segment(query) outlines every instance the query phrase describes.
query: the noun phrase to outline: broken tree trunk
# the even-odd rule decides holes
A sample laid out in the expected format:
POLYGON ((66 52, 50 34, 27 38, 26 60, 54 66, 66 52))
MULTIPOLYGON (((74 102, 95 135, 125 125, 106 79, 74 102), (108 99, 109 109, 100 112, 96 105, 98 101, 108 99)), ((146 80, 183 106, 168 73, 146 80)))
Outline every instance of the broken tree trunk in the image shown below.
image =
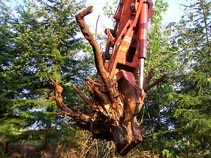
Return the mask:
MULTIPOLYGON (((84 36, 89 42, 93 49, 96 67, 99 75, 95 80, 87 79, 86 83, 86 87, 89 92, 90 96, 89 97, 85 96, 83 92, 77 87, 73 86, 74 89, 84 101, 91 110, 91 113, 79 114, 69 107, 65 106, 63 101, 62 94, 63 89, 57 82, 50 78, 52 86, 54 87, 55 97, 56 102, 58 107, 67 115, 73 118, 73 119, 80 128, 90 131, 93 137, 99 139, 104 139, 108 141, 113 141, 116 146, 117 152, 122 155, 126 155, 129 151, 142 141, 141 131, 138 124, 136 117, 137 112, 141 109, 145 94, 143 89, 140 93, 140 89, 135 88, 124 78, 117 80, 110 78, 107 72, 104 67, 103 62, 102 53, 97 43, 88 28, 84 20, 84 16, 85 16, 92 12, 92 7, 89 7, 76 15, 76 19, 79 25, 84 36), (141 100, 137 110, 137 98, 133 97, 135 96, 141 93, 141 100)), ((147 77, 146 76, 145 85, 148 84, 154 73, 152 69, 147 77)), ((146 87, 146 90, 162 82, 165 77, 161 77, 161 79, 150 85, 146 87)))

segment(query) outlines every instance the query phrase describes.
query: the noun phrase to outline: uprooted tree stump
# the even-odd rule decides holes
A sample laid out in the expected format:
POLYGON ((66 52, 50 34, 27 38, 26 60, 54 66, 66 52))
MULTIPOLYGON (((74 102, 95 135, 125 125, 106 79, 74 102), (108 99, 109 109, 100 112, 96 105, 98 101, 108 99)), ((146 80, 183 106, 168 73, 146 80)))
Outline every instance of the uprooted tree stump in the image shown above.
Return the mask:
MULTIPOLYGON (((134 98, 129 97, 135 95, 131 93, 143 93, 142 94, 142 100, 143 102, 145 92, 154 86, 158 84, 163 81, 166 76, 165 74, 159 79, 150 85, 146 87, 140 92, 140 90, 130 86, 127 80, 122 79, 118 80, 112 79, 108 74, 103 65, 102 53, 97 43, 88 28, 84 20, 85 16, 92 12, 92 7, 89 7, 76 15, 76 19, 78 24, 79 25, 84 36, 89 42, 92 47, 94 55, 95 60, 95 64, 99 75, 95 80, 87 79, 86 83, 86 87, 89 92, 90 96, 89 97, 85 96, 83 92, 76 86, 73 86, 74 89, 80 96, 91 110, 91 113, 87 113, 81 114, 74 111, 71 107, 67 107, 63 102, 62 93, 63 89, 56 81, 51 78, 50 79, 55 91, 55 98, 57 105, 64 113, 72 118, 76 122, 77 126, 83 129, 90 131, 93 137, 93 138, 102 139, 109 141, 113 141, 116 146, 117 152, 122 155, 126 155, 129 151, 142 141, 141 131, 138 124, 136 117, 137 112, 134 108, 136 104, 134 98)), ((154 72, 152 68, 148 75, 145 79, 145 85, 147 85, 154 74, 154 72)), ((141 107, 143 103, 141 101, 140 106, 141 107)))

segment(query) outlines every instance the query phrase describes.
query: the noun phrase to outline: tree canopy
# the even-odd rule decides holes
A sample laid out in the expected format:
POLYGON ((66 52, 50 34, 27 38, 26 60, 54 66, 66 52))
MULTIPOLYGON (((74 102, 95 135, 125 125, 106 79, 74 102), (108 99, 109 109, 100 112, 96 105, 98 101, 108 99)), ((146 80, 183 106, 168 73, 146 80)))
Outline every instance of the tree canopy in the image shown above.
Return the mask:
MULTIPOLYGON (((68 157, 68 150, 70 155, 85 157, 115 157, 112 142, 93 140, 89 133, 79 130, 71 120, 71 118, 61 114, 55 102, 53 89, 50 83, 50 77, 60 84, 64 89, 62 94, 64 103, 80 113, 89 110, 72 88, 73 84, 81 88, 86 95, 87 91, 83 89, 86 77, 95 78, 94 59, 91 48, 79 34, 80 31, 74 16, 84 7, 85 1, 69 0, 26 0, 24 3, 11 8, 6 1, 0 0, 0 7, 0 121, 0 150, 2 158, 8 156, 15 152, 19 152, 17 145, 32 145, 36 147, 35 151, 40 150, 44 151, 49 150, 58 157, 68 157)), ((169 5, 163 0, 154 0, 154 14, 150 21, 148 53, 146 63, 145 73, 151 72, 150 69, 154 67, 152 83, 164 73, 168 74, 167 79, 160 85, 152 88, 147 93, 142 111, 138 115, 138 121, 142 130, 143 142, 132 151, 128 156, 181 157, 210 157, 211 127, 211 69, 211 15, 210 11, 211 1, 207 0, 197 0, 187 5, 182 5, 184 13, 179 22, 173 22, 166 26, 162 25, 162 15, 169 5)), ((112 6, 106 6, 108 17, 112 15, 112 6)))
MULTIPOLYGON (((77 100, 77 96, 74 99, 73 92, 70 87, 72 83, 81 84, 83 79, 89 74, 90 69, 93 69, 93 60, 91 60, 90 48, 77 36, 79 29, 75 20, 75 14, 83 7, 83 2, 69 0, 61 1, 32 1, 28 0, 13 10, 2 3, 0 26, 0 34, 1 38, 0 43, 1 47, 0 54, 0 63, 1 69, 0 76, 1 84, 0 95, 1 126, 0 124, 2 146, 7 145, 4 143, 17 142, 29 142, 34 141, 33 144, 41 143, 41 145, 48 146, 50 143, 48 139, 51 134, 55 134, 58 138, 62 124, 61 123, 61 117, 57 116, 58 109, 55 104, 53 91, 49 82, 49 76, 55 79, 66 87, 65 92, 67 97, 66 102, 71 105, 71 100, 77 100), (52 128, 55 132, 47 132, 52 128)), ((74 137, 75 130, 67 127, 72 132, 71 137, 74 137)), ((61 128, 65 131, 67 129, 61 128)))

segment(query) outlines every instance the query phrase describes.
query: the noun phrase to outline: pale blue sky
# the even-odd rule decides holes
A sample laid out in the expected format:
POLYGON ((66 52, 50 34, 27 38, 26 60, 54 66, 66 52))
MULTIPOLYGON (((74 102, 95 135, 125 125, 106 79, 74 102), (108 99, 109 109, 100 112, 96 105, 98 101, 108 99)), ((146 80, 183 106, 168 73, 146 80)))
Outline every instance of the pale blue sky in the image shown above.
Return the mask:
MULTIPOLYGON (((91 31, 94 31, 97 19, 100 14, 100 16, 98 24, 98 31, 102 32, 105 28, 112 27, 112 24, 110 19, 106 19, 106 18, 103 14, 102 8, 105 6, 106 2, 111 3, 112 3, 113 0, 87 0, 86 6, 93 5, 94 7, 94 9, 92 15, 87 16, 87 21, 91 28, 91 31)), ((180 6, 180 4, 188 4, 198 0, 164 0, 169 3, 169 7, 167 12, 164 15, 164 24, 168 24, 169 22, 178 21, 183 14, 183 12, 180 6)), ((8 0, 8 3, 11 3, 12 5, 15 3, 23 1, 24 0, 8 0)))
POLYGON ((188 3, 193 2, 197 0, 166 0, 167 3, 168 1, 169 6, 167 11, 164 15, 164 21, 166 21, 166 23, 172 22, 174 21, 178 21, 180 18, 184 13, 181 6, 179 5, 182 4, 190 4, 188 3))
MULTIPOLYGON (((91 31, 95 31, 94 30, 96 24, 97 18, 100 14, 100 18, 98 24, 98 29, 100 32, 104 30, 105 28, 112 27, 112 24, 109 19, 106 19, 103 15, 102 7, 108 2, 112 3, 112 0, 87 0, 87 4, 85 5, 93 5, 94 7, 94 11, 93 9, 92 17, 90 14, 87 18, 88 24, 89 22, 90 27, 92 27, 91 31)), ((180 18, 183 14, 182 7, 181 9, 180 4, 188 4, 191 2, 197 1, 195 0, 164 0, 169 3, 169 7, 166 13, 163 15, 164 19, 164 24, 167 24, 174 21, 179 21, 180 18)))
MULTIPOLYGON (((188 4, 197 0, 164 0, 169 3, 169 7, 168 10, 164 16, 166 17, 166 21, 170 22, 176 20, 174 21, 178 21, 180 17, 181 17, 183 12, 180 6, 180 4, 188 4)), ((105 4, 106 2, 110 2, 111 4, 112 0, 87 0, 87 5, 93 5, 94 7, 94 12, 98 13, 99 15, 102 11, 102 8, 105 4)))
MULTIPOLYGON (((182 9, 181 9, 179 4, 187 4, 195 1, 197 0, 164 0, 169 3, 169 7, 168 10, 164 16, 165 16, 165 20, 168 22, 174 21, 178 21, 179 19, 182 15, 182 9)), ((102 7, 105 6, 106 2, 111 3, 115 0, 87 0, 86 6, 93 5, 94 7, 94 14, 102 15, 102 7)), ((8 0, 8 4, 9 3, 12 5, 19 3, 20 3, 24 0, 8 0)), ((156 0, 152 0, 154 1, 156 0)))

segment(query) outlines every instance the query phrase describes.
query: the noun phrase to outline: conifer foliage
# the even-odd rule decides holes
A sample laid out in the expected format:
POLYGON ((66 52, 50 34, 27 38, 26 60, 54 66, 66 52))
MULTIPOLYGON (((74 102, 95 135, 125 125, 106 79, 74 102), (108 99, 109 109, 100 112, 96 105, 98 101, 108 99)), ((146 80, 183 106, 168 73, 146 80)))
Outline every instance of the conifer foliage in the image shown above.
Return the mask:
MULTIPOLYGON (((41 152, 31 156, 27 150, 39 151, 49 150, 56 156, 65 157, 61 152, 61 148, 74 150, 67 157, 88 157, 92 156, 105 157, 114 157, 113 145, 104 141, 94 140, 84 132, 80 131, 75 125, 89 130, 97 138, 99 131, 103 133, 107 140, 113 140, 113 134, 109 129, 109 121, 105 122, 107 116, 106 109, 111 102, 107 92, 112 93, 103 81, 103 74, 92 75, 95 70, 91 46, 77 35, 80 30, 74 16, 84 7, 84 1, 70 0, 26 0, 15 7, 9 6, 6 0, 0 0, 0 122, 0 157, 12 157, 9 152, 26 152, 20 156, 41 157, 41 152), (87 80, 88 85, 85 90, 85 79, 89 76, 87 80), (76 91, 81 94, 82 100, 77 96, 76 91), (55 94, 58 95, 57 99, 63 99, 55 101, 55 94), (53 87, 58 89, 54 93, 53 87), (56 107, 63 104, 65 107, 56 107), (71 113, 76 115, 66 116, 71 113), (98 106, 92 107, 93 103, 98 106)), ((162 14, 168 7, 164 0, 154 0, 154 15, 151 19, 150 23, 148 51, 145 70, 145 74, 149 73, 148 77, 154 76, 147 85, 152 84, 165 73, 168 73, 168 78, 161 85, 148 89, 144 104, 141 112, 137 114, 136 120, 127 124, 131 133, 138 132, 142 128, 142 135, 138 134, 143 140, 128 156, 141 157, 192 157, 197 158, 210 157, 211 147, 211 68, 211 0, 199 0, 191 1, 189 5, 182 5, 184 9, 184 15, 179 22, 170 23, 166 28, 162 25, 162 14)), ((115 124, 114 131, 121 134, 128 133, 124 126, 110 121, 111 125, 115 124)), ((123 103, 121 98, 112 100, 114 104, 123 103)), ((128 153, 129 149, 122 154, 128 153)), ((117 117, 113 114, 108 115, 117 117)), ((110 17, 111 10, 108 13, 110 17)))
POLYGON ((211 1, 203 0, 198 0, 187 5, 183 5, 184 9, 184 15, 178 24, 173 24, 173 31, 174 29, 173 37, 171 41, 172 48, 177 48, 177 54, 178 52, 176 63, 178 65, 173 77, 174 81, 173 87, 176 91, 168 94, 172 111, 172 115, 175 120, 171 127, 172 131, 171 140, 176 142, 169 144, 168 152, 169 156, 176 157, 174 156, 187 157, 210 157, 210 148, 211 136, 210 138, 211 122, 210 112, 211 104, 210 105, 211 97, 211 69, 210 71, 211 63, 211 44, 210 46, 211 38, 211 15, 210 11, 211 5, 211 1))
MULTIPOLYGON (((59 112, 54 100, 53 91, 49 82, 49 77, 53 78, 62 84, 66 82, 65 89, 66 96, 69 95, 67 102, 68 105, 72 99, 77 99, 72 97, 73 91, 69 88, 72 82, 78 85, 92 66, 92 60, 89 60, 90 56, 88 52, 90 48, 82 43, 77 34, 79 29, 76 23, 74 15, 80 10, 83 3, 78 1, 70 0, 59 1, 55 0, 41 0, 35 1, 27 0, 15 8, 7 6, 7 1, 1 1, 0 34, 0 80, 1 84, 0 93, 0 120, 1 118, 0 130, 1 152, 4 151, 8 144, 12 142, 26 143, 40 146, 45 148, 49 148, 50 138, 54 133, 57 143, 63 137, 57 137, 62 130, 65 130, 60 123, 61 117, 57 117, 57 112, 59 112), (84 55, 80 58, 75 54, 86 54, 78 52, 87 52, 88 54, 84 55)), ((75 130, 67 126, 72 132, 72 138, 75 130)), ((67 141, 69 131, 67 134, 67 141)))

